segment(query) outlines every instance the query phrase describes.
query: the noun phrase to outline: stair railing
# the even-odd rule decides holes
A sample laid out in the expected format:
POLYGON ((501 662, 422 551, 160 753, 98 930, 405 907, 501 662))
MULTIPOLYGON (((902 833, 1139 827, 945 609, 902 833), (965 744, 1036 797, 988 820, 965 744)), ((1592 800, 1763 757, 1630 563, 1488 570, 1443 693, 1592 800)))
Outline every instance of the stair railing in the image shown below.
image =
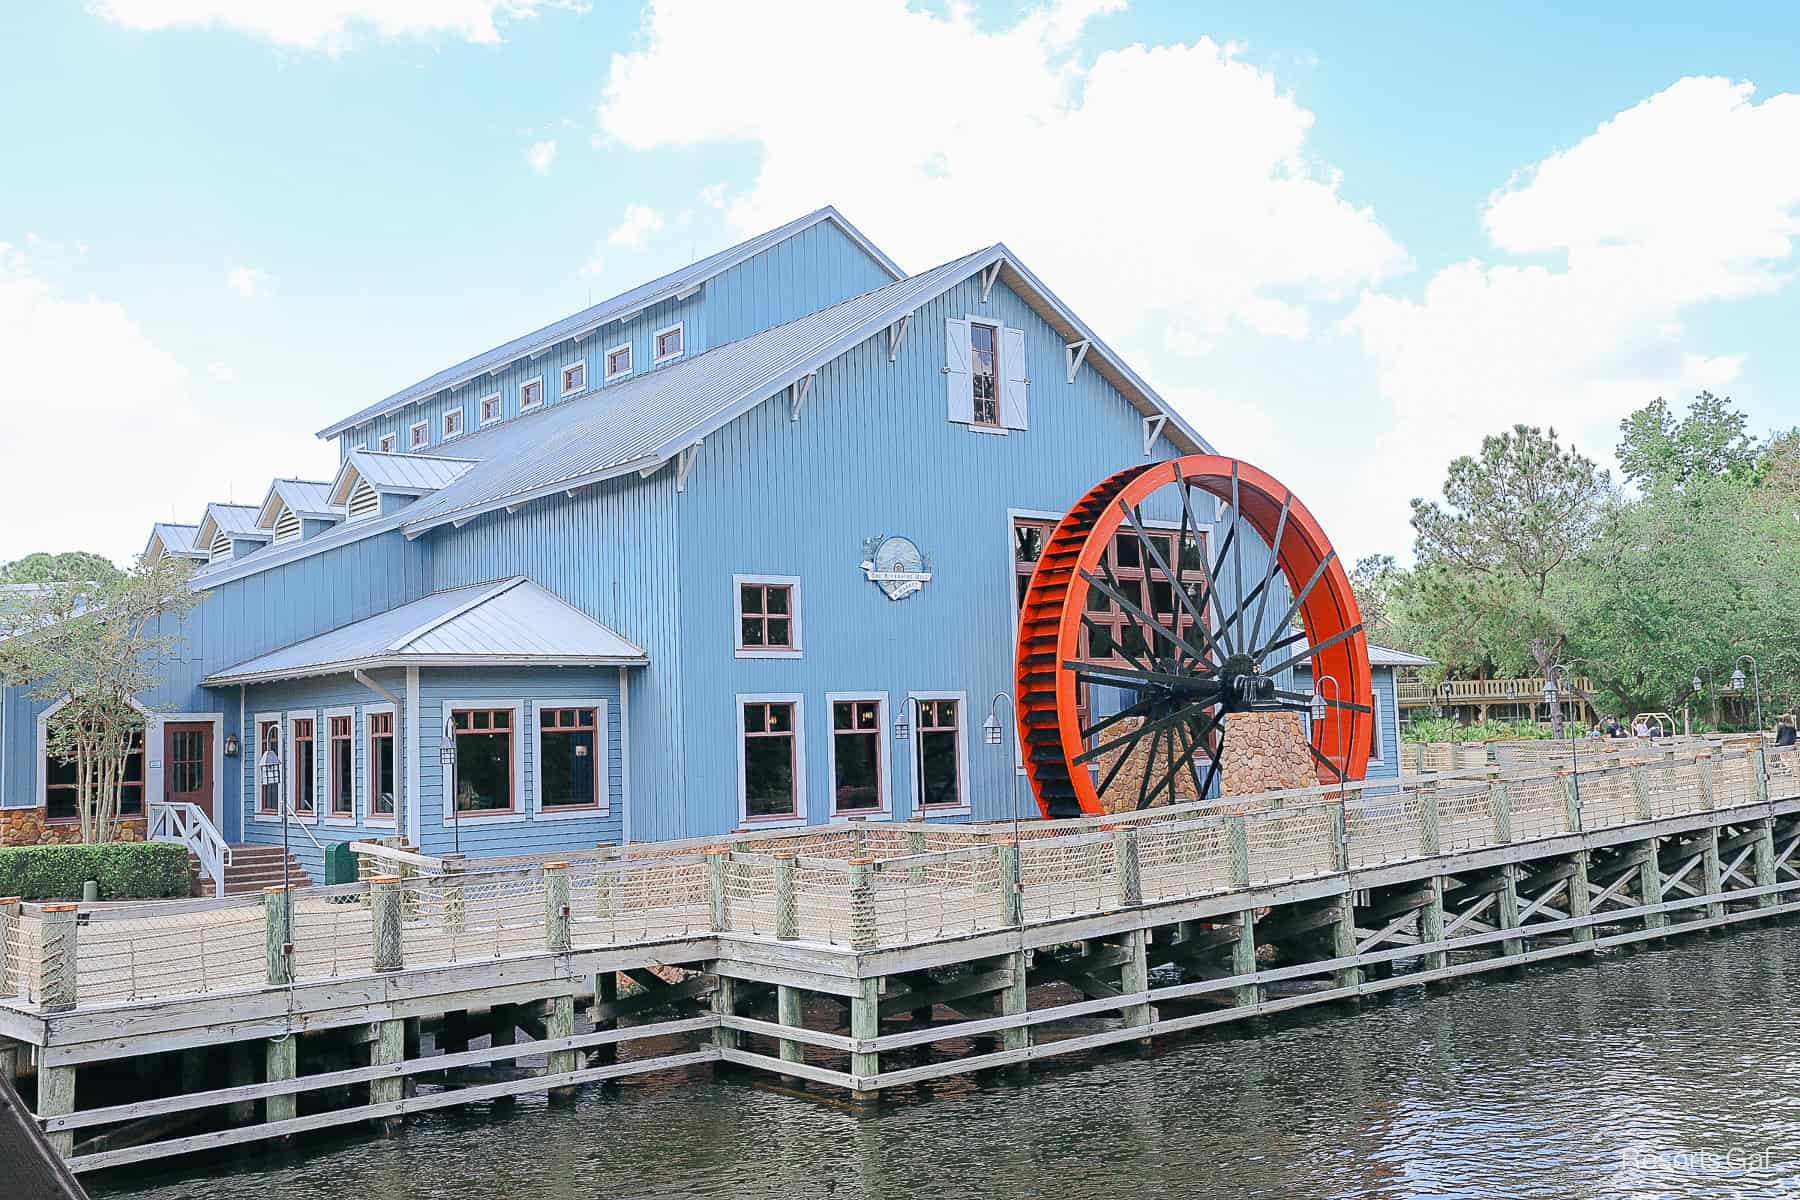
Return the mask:
POLYGON ((146 837, 151 841, 183 845, 194 855, 200 864, 202 876, 213 880, 215 897, 225 896, 225 874, 232 861, 231 847, 223 838, 204 810, 189 802, 153 802, 149 807, 146 837))

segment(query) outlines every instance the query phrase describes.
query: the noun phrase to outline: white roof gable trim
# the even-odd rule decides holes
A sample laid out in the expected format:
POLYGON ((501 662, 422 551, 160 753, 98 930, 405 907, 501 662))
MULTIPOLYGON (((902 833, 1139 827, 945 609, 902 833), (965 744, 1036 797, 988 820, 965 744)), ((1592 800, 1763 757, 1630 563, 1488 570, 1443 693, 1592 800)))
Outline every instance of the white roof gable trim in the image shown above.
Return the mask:
POLYGON ((437 490, 458 478, 475 463, 472 459, 410 454, 395 454, 358 450, 349 454, 329 487, 328 499, 333 506, 346 506, 360 479, 378 493, 404 495, 418 497, 437 490))
POLYGON ((397 667, 468 667, 535 666, 608 667, 647 665, 649 656, 639 647, 527 578, 516 577, 495 583, 479 584, 438 593, 244 662, 207 677, 205 686, 230 686, 397 667))

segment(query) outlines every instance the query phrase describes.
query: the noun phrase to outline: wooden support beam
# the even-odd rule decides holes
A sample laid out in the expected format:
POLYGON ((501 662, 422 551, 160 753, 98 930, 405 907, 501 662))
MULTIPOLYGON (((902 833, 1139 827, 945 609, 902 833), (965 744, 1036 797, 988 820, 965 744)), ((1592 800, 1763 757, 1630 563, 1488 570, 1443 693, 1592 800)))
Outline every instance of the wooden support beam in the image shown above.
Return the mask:
MULTIPOLYGON (((1444 908, 1442 896, 1442 879, 1435 877, 1430 880, 1431 897, 1420 911, 1420 941, 1428 944, 1442 942, 1446 936, 1444 925, 1444 908)), ((1446 951, 1438 950, 1428 952, 1423 957, 1422 962, 1424 970, 1441 970, 1449 963, 1446 951)))
MULTIPOLYGON (((1518 895, 1516 885, 1516 869, 1511 863, 1501 868, 1502 887, 1496 894, 1496 928, 1508 930, 1517 929, 1520 923, 1518 895)), ((1502 955, 1510 957, 1523 951, 1523 941, 1508 939, 1500 944, 1502 955)))
MULTIPOLYGON (((880 1000, 880 1015, 885 1017, 922 1009, 927 1010, 940 1004, 952 1004, 970 997, 988 995, 1013 985, 1011 967, 1004 969, 976 971, 928 988, 910 988, 891 993, 880 1000)), ((1030 983, 1046 982, 1049 978, 1066 979, 1066 975, 1046 976, 1042 971, 1052 960, 1040 954, 1037 958, 1030 983)))
MULTIPOLYGON (((1253 910, 1245 910, 1241 915, 1232 946, 1230 968, 1233 974, 1241 976, 1254 974, 1257 968, 1256 950, 1257 940, 1255 916, 1253 910)), ((1233 998, 1239 1007, 1253 1007, 1261 1003, 1263 998, 1262 989, 1254 981, 1238 987, 1233 998)))
MULTIPOLYGON (((1706 896, 1718 896, 1723 890, 1718 834, 1716 826, 1702 831, 1702 885, 1706 896)), ((1706 906, 1706 915, 1713 918, 1722 917, 1726 907, 1722 900, 1714 900, 1706 906)))
MULTIPOLYGON (((1588 851, 1579 851, 1570 859, 1573 872, 1568 887, 1569 917, 1574 918, 1584 918, 1590 915, 1593 890, 1588 875, 1588 851)), ((1591 943, 1594 937, 1593 926, 1584 924, 1574 928, 1571 933, 1572 941, 1591 943)))
MULTIPOLYGON (((405 1062, 405 1022, 401 1020, 386 1020, 375 1023, 371 1031, 370 1066, 384 1066, 405 1062)), ((374 1079, 369 1085, 369 1104, 380 1105, 399 1100, 403 1096, 404 1080, 397 1076, 374 1079)), ((377 1119, 378 1128, 390 1135, 397 1132, 401 1122, 399 1116, 385 1116, 377 1119)))
MULTIPOLYGON (((867 978, 860 981, 860 994, 850 998, 850 1035, 856 1039, 870 1039, 879 1036, 880 999, 879 994, 879 979, 867 978)), ((849 1072, 860 1080, 880 1074, 879 1054, 875 1052, 852 1052, 849 1072)), ((865 1089, 859 1082, 853 1089, 855 1096, 874 1095, 873 1089, 865 1089)))
MULTIPOLYGON (((1646 906, 1656 906, 1663 898, 1664 890, 1656 842, 1653 837, 1644 846, 1644 854, 1638 869, 1638 884, 1640 903, 1646 906)), ((1652 911, 1645 916, 1645 923, 1647 928, 1661 928, 1667 925, 1667 917, 1662 911, 1652 911)))
MULTIPOLYGON (((1332 952, 1334 957, 1342 958, 1354 956, 1357 952, 1357 929, 1355 921, 1354 893, 1346 893, 1338 905, 1338 919, 1332 924, 1332 952)), ((1354 989, 1362 985, 1363 972, 1355 966, 1347 966, 1334 973, 1335 983, 1337 987, 1354 989)))
MULTIPOLYGON (((804 1028, 803 993, 799 988, 782 985, 777 987, 777 1021, 782 1026, 799 1029, 804 1028)), ((798 1040, 783 1038, 778 1041, 780 1061, 791 1063, 804 1063, 804 1044, 798 1040)), ((790 1082, 798 1084, 799 1076, 788 1076, 790 1082)))
MULTIPOLYGON (((1128 952, 1128 958, 1120 967, 1119 990, 1122 995, 1147 991, 1149 987, 1147 955, 1148 930, 1138 929, 1124 935, 1120 946, 1128 952)), ((1156 1019, 1155 1011, 1148 1003, 1129 1007, 1123 1011, 1124 1022, 1129 1027, 1149 1027, 1156 1019)))
MULTIPOLYGON (((271 1083, 294 1079, 297 1075, 297 1036, 291 1033, 285 1036, 266 1040, 264 1078, 271 1083)), ((290 1093, 266 1097, 264 1104, 264 1123, 270 1123, 293 1119, 296 1115, 296 1097, 290 1093)))
POLYGON ((898 354, 905 340, 914 314, 908 313, 888 327, 889 339, 889 347, 888 360, 890 364, 895 362, 898 354))
MULTIPOLYGON (((1774 820, 1765 817, 1757 822, 1754 861, 1755 884, 1758 888, 1772 887, 1776 884, 1775 851, 1773 831, 1774 820)), ((1765 893, 1756 897, 1756 905, 1760 908, 1772 907, 1776 900, 1772 893, 1765 893)))
POLYGON ((1065 356, 1066 382, 1073 385, 1091 344, 1087 338, 1065 343, 1065 356))

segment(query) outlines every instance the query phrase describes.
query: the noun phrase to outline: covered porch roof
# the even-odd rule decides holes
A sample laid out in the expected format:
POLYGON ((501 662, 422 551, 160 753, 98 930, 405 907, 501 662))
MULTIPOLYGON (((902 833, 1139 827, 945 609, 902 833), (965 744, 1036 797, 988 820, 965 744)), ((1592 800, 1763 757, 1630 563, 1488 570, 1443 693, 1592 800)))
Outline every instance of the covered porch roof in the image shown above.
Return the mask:
POLYGON ((446 590, 229 667, 204 679, 205 686, 230 686, 398 667, 588 666, 593 667, 647 665, 646 652, 526 577, 446 590))

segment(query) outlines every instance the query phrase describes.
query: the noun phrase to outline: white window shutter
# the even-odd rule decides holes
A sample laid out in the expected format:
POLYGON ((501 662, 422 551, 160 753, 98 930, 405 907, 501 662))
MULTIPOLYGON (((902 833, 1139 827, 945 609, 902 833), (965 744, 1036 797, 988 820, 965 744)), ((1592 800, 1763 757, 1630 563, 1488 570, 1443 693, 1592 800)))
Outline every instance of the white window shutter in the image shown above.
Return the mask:
POLYGON ((1026 359, 1025 331, 1019 328, 1006 327, 1001 330, 1000 367, 1002 377, 1000 415, 1003 428, 1024 430, 1028 428, 1028 402, 1029 384, 1026 359))
POLYGON ((970 325, 966 319, 948 318, 946 322, 946 363, 943 369, 946 379, 948 406, 948 420, 970 425, 974 419, 970 364, 970 325))

